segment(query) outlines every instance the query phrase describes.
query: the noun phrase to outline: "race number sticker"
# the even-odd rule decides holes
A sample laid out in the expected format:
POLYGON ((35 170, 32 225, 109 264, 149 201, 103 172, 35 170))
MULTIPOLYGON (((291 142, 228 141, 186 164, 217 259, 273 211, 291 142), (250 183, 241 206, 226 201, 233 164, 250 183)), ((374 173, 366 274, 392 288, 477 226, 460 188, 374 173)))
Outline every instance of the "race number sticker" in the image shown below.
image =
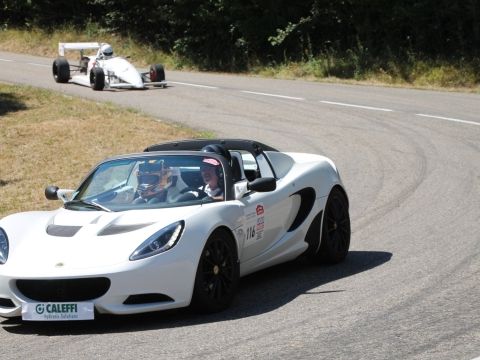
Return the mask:
POLYGON ((245 231, 245 242, 247 246, 255 242, 262 240, 264 235, 265 219, 264 217, 265 211, 263 204, 260 203, 246 209, 245 212, 245 218, 246 222, 245 231))

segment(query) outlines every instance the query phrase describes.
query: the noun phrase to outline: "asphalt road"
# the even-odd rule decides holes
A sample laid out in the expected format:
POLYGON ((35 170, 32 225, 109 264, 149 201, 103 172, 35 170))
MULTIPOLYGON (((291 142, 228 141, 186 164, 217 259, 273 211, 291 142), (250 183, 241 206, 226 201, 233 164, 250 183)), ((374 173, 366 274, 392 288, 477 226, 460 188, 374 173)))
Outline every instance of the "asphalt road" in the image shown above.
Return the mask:
POLYGON ((166 71, 169 88, 140 91, 95 91, 75 85, 57 84, 52 79, 49 59, 0 52, 0 80, 48 88, 62 93, 139 108, 160 119, 214 132, 220 137, 253 138, 283 150, 320 153, 328 156, 336 162, 349 192, 351 206, 352 238, 351 252, 344 263, 331 267, 316 267, 300 262, 290 263, 243 278, 240 290, 232 308, 220 314, 200 316, 185 310, 125 317, 104 316, 93 322, 58 324, 25 324, 15 320, 0 320, 1 359, 78 359, 82 358, 133 359, 237 359, 473 359, 480 355, 480 95, 470 94, 276 80, 250 77, 166 71))

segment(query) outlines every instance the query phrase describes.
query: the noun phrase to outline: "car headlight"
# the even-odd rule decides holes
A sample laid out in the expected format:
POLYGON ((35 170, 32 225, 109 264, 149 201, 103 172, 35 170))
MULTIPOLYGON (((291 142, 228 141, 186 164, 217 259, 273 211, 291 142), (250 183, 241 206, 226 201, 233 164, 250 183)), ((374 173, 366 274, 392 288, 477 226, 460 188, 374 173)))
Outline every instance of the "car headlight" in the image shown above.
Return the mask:
POLYGON ((4 264, 7 260, 8 258, 9 248, 9 244, 7 235, 4 230, 0 227, 0 264, 4 264))
POLYGON ((184 221, 180 221, 167 226, 151 236, 138 247, 132 254, 129 259, 132 261, 141 259, 149 257, 166 251, 173 247, 178 241, 183 231, 184 227, 184 221))

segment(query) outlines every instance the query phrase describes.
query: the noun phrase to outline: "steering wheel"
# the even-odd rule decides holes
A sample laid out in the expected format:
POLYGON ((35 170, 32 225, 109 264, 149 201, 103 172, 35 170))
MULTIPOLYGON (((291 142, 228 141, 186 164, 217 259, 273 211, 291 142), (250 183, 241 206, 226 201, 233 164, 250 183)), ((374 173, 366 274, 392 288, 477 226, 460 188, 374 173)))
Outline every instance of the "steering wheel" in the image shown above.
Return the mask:
POLYGON ((180 191, 180 194, 192 193, 196 198, 201 199, 202 199, 209 196, 208 195, 204 190, 191 186, 185 188, 180 191), (197 197, 195 194, 196 192, 198 195, 197 197))

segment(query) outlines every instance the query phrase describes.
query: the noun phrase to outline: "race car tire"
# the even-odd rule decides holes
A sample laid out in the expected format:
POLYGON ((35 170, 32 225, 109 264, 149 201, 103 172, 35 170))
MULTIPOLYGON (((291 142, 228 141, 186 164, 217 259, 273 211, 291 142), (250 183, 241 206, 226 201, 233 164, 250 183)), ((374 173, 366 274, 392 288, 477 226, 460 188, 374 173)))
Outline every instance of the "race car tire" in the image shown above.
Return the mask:
MULTIPOLYGON (((163 65, 159 64, 155 64, 150 66, 150 81, 153 82, 160 82, 165 80, 165 73, 163 65)), ((164 86, 162 85, 156 85, 157 87, 160 86, 164 86)))
POLYGON ((197 270, 196 275, 192 300, 192 307, 197 311, 203 313, 212 313, 221 311, 227 308, 231 303, 236 293, 239 281, 239 265, 236 245, 230 233, 225 229, 219 228, 213 232, 207 241, 201 254, 197 270))
POLYGON ((70 77, 70 69, 69 64, 66 58, 64 57, 57 57, 54 61, 52 67, 52 71, 54 79, 57 83, 66 83, 69 81, 70 77))
POLYGON ((104 89, 105 85, 105 76, 104 72, 102 68, 95 67, 91 70, 90 75, 90 83, 93 90, 100 91, 104 89))
POLYGON ((321 232, 320 247, 315 257, 317 262, 329 264, 335 264, 344 260, 348 253, 351 233, 349 212, 348 207, 348 201, 343 191, 339 188, 335 186, 330 193, 324 211, 321 232))

